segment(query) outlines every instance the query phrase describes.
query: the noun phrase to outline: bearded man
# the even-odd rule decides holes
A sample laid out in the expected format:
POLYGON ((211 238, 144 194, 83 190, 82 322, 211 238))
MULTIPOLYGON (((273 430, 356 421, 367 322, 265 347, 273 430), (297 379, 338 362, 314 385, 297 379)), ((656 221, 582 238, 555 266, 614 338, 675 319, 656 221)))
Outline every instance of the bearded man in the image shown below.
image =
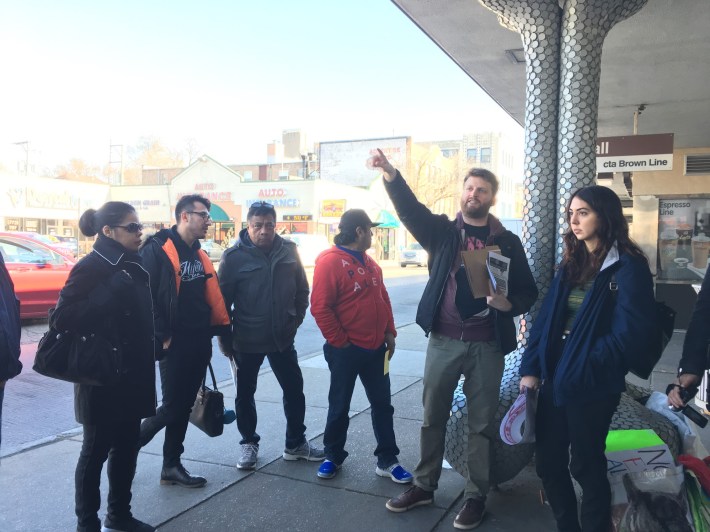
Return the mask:
POLYGON ((473 168, 464 177, 459 212, 454 220, 433 213, 417 199, 401 175, 379 150, 370 163, 383 171, 384 184, 402 222, 429 254, 429 280, 419 303, 416 320, 429 338, 423 381, 423 422, 420 434, 420 460, 413 473, 413 486, 399 496, 388 501, 385 506, 392 512, 404 512, 414 507, 431 503, 441 474, 446 427, 453 395, 460 377, 464 376, 463 390, 467 400, 469 429, 465 503, 454 522, 456 529, 473 529, 481 523, 485 510, 485 499, 490 486, 489 439, 498 432, 492 421, 497 410, 505 356, 517 347, 517 335, 514 318, 528 311, 537 299, 538 293, 520 238, 505 228, 489 211, 494 204, 498 186, 497 176, 485 169, 473 168), (499 246, 501 254, 511 259, 507 295, 491 290, 487 296, 474 297, 468 281, 460 251, 480 249, 490 245, 499 246))

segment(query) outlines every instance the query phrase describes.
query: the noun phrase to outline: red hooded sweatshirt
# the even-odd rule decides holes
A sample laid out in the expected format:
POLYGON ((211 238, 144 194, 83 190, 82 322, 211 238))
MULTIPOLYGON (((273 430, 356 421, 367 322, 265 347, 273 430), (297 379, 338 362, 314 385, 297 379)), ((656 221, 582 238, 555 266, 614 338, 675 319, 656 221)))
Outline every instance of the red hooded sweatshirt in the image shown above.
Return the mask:
POLYGON ((381 347, 386 333, 396 334, 390 300, 383 282, 382 269, 364 252, 364 266, 350 254, 334 246, 320 254, 316 260, 311 297, 311 313, 327 342, 336 347, 342 347, 349 342, 359 347, 372 350, 381 347))

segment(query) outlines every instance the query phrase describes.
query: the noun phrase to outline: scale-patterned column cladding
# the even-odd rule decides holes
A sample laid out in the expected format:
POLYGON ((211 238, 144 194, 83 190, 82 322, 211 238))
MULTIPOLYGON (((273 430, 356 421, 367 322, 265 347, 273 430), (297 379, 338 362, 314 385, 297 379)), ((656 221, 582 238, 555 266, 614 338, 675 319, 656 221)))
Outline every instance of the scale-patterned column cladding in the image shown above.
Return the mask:
POLYGON ((566 208, 572 193, 578 188, 594 184, 596 172, 595 155, 602 50, 604 39, 614 25, 636 13, 646 4, 648 0, 567 0, 563 3, 562 32, 560 58, 560 73, 558 170, 557 213, 556 227, 557 231, 556 260, 560 260, 563 253, 563 237, 566 230, 566 208))
POLYGON ((526 60, 525 154, 524 181, 525 204, 523 214, 523 242, 534 277, 540 291, 538 302, 521 321, 520 327, 519 346, 524 347, 527 343, 531 322, 530 317, 536 314, 543 299, 549 288, 553 274, 556 241, 555 234, 557 151, 557 141, 559 70, 559 57, 561 13, 557 0, 480 0, 483 5, 497 14, 500 22, 504 27, 520 33, 526 60))

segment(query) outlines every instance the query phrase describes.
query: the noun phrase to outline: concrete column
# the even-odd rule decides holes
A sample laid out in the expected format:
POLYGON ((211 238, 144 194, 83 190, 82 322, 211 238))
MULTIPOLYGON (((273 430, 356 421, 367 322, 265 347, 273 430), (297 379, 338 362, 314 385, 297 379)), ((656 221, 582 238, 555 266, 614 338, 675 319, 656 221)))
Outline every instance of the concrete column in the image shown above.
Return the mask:
POLYGON ((564 248, 563 236, 567 228, 565 210, 572 192, 578 188, 594 184, 596 175, 595 154, 602 50, 604 39, 614 25, 636 13, 646 4, 648 0, 567 0, 562 3, 561 41, 559 66, 560 76, 557 175, 558 173, 556 231, 557 238, 555 254, 556 263, 561 260, 564 248))
MULTIPOLYGON (((551 282, 555 255, 555 238, 554 234, 557 194, 557 140, 559 77, 559 56, 561 13, 557 0, 480 0, 483 5, 497 14, 501 24, 521 35, 526 62, 525 152, 524 183, 525 204, 523 218, 523 242, 533 275, 540 291, 540 302, 548 290, 551 282)), ((519 348, 527 344, 531 322, 530 317, 538 312, 539 302, 521 322, 519 348)))

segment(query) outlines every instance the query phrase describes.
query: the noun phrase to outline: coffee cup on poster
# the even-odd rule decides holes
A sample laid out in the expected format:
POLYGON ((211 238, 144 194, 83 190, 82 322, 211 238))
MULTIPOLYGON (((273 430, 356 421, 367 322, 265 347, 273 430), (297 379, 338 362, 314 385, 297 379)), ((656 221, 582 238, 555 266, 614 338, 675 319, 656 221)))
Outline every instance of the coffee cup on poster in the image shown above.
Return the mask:
POLYGON ((700 269, 706 269, 709 255, 710 255, 710 238, 703 233, 700 233, 691 239, 692 247, 693 267, 700 269))
POLYGON ((689 243, 693 233, 693 227, 689 224, 683 220, 681 222, 675 229, 679 243, 684 244, 689 243))
POLYGON ((677 252, 678 242, 678 237, 676 231, 672 229, 668 229, 659 234, 659 242, 658 249, 660 260, 660 265, 662 270, 666 271, 673 267, 677 252))
POLYGON ((686 258, 683 257, 679 257, 673 260, 677 268, 682 269, 686 268, 690 260, 686 258))

